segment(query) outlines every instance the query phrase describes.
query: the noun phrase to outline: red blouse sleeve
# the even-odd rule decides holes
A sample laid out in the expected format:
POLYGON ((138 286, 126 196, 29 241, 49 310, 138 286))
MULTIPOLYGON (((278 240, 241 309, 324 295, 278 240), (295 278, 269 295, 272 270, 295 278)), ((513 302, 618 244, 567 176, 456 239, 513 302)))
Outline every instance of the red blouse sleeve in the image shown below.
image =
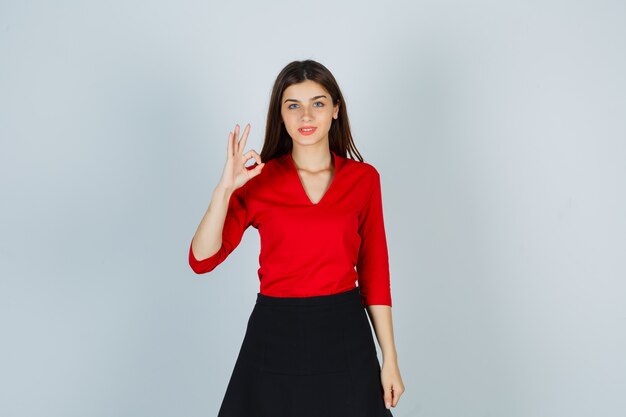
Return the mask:
POLYGON ((361 241, 357 264, 358 279, 363 305, 385 305, 392 306, 390 283, 390 277, 388 253, 384 222, 380 176, 374 167, 371 181, 369 198, 359 216, 359 233, 361 241))
POLYGON ((198 274, 206 273, 211 271, 226 259, 229 254, 238 246, 242 238, 244 232, 251 223, 249 213, 246 204, 246 200, 245 185, 233 191, 230 198, 226 216, 222 233, 222 244, 219 250, 214 254, 205 259, 199 260, 195 257, 191 244, 189 250, 189 264, 194 272, 198 274))

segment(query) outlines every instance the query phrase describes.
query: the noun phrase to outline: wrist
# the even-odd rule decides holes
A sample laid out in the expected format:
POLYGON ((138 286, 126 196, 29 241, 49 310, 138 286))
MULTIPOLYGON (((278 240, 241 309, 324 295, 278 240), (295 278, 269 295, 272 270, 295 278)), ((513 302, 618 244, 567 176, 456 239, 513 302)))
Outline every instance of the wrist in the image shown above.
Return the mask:
POLYGON ((382 358, 383 356, 383 363, 397 363, 398 360, 396 351, 391 353, 386 353, 388 354, 383 353, 382 358))
POLYGON ((226 186, 220 183, 214 188, 213 193, 222 196, 226 196, 230 197, 230 196, 234 191, 233 187, 226 186))

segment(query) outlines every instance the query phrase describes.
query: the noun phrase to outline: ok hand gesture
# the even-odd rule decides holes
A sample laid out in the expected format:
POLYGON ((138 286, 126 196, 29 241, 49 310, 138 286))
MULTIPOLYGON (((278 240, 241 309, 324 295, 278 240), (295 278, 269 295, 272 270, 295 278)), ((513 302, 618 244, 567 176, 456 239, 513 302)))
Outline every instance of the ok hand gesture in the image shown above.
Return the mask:
POLYGON ((239 139, 239 125, 237 124, 234 131, 229 133, 227 152, 227 157, 222 176, 220 180, 221 185, 225 188, 233 191, 239 188, 252 178, 261 173, 265 163, 261 162, 261 157, 254 149, 243 153, 247 140, 250 129, 250 124, 248 123, 243 132, 241 139, 239 139), (256 168, 248 169, 245 165, 250 158, 255 158, 257 164, 256 168))

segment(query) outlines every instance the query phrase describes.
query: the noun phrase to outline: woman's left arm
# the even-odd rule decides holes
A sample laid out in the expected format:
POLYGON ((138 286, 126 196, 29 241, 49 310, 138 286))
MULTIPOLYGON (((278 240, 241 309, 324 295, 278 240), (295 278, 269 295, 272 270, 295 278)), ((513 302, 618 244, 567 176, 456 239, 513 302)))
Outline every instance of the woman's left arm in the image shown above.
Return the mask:
POLYGON ((397 353, 395 345, 393 329, 392 310, 391 306, 385 305, 368 305, 366 308, 369 316, 374 328, 375 334, 382 352, 383 360, 381 368, 381 382, 384 389, 384 400, 387 408, 395 407, 400 397, 405 390, 398 366, 397 353))

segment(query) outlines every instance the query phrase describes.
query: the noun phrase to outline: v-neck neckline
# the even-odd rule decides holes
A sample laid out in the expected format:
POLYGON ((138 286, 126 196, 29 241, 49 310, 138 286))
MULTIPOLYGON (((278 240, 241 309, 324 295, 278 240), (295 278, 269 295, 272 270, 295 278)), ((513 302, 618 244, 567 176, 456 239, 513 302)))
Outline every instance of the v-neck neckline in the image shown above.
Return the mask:
POLYGON ((328 187, 325 192, 317 203, 313 203, 307 193, 299 173, 298 174, 298 169, 292 157, 291 150, 287 154, 287 158, 291 167, 292 172, 295 174, 297 182, 301 191, 301 193, 310 206, 317 206, 321 204, 326 198, 328 194, 333 188, 339 169, 338 156, 331 150, 330 150, 333 160, 334 170, 333 177, 328 187))

